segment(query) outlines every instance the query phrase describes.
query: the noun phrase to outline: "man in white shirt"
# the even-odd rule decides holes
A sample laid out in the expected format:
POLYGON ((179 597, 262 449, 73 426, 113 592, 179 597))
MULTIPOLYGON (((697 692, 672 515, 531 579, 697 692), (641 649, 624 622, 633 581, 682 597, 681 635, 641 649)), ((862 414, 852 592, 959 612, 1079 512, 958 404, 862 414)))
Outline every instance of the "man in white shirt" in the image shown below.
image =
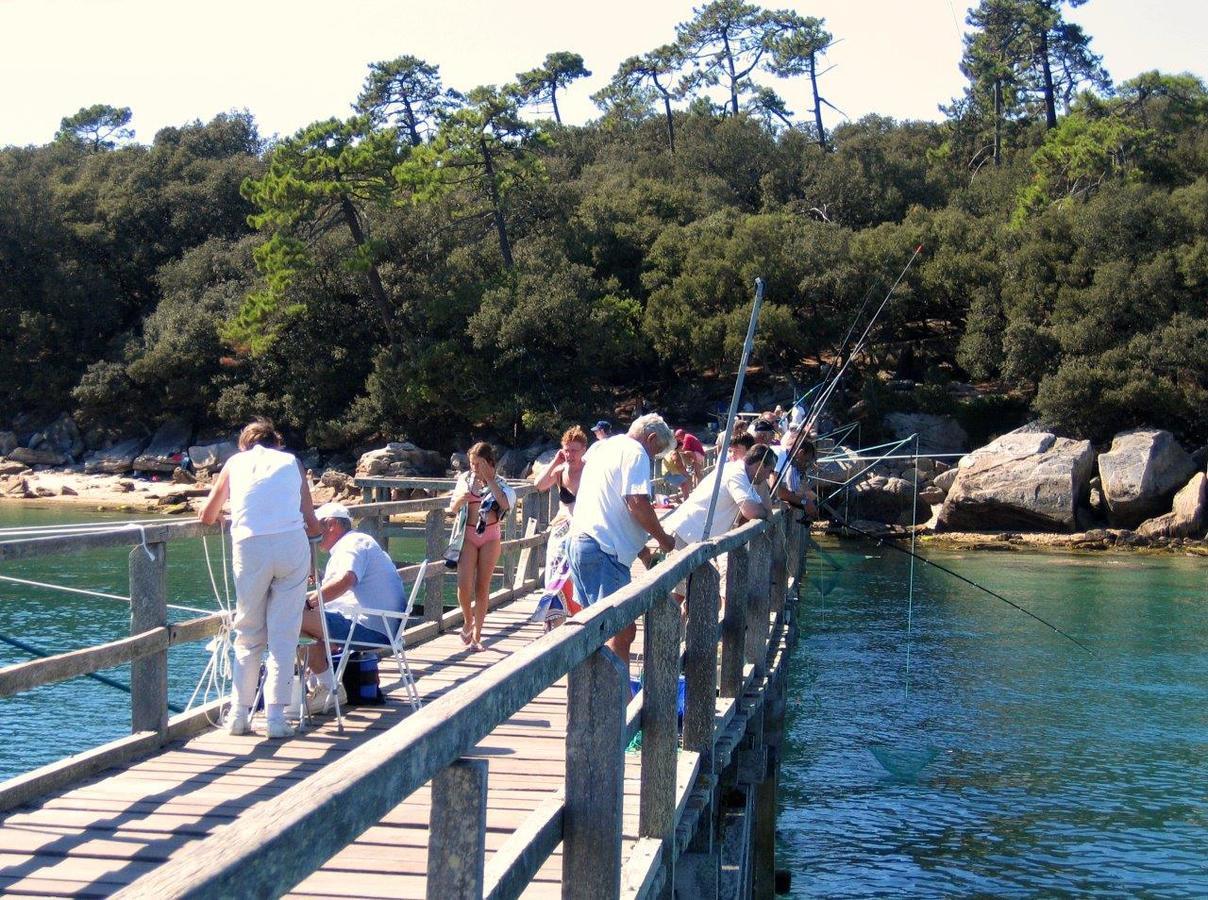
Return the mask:
MULTIPOLYGON (((569 542, 569 557, 576 598, 584 608, 600 601, 630 582, 630 567, 636 558, 649 559, 645 545, 648 536, 653 536, 663 550, 671 550, 675 544, 659 522, 651 501, 651 460, 667 453, 674 445, 674 435, 658 414, 648 414, 634 421, 627 434, 614 436, 593 445, 585 456, 569 542)), ((636 625, 630 625, 609 640, 608 645, 627 666, 630 646, 636 634, 636 625)))
POLYGON ((334 697, 338 690, 341 704, 345 701, 343 687, 337 687, 322 644, 323 632, 319 617, 322 607, 330 641, 341 644, 354 629, 353 641, 386 646, 391 642, 382 629, 389 627, 393 633, 399 624, 398 620, 383 621, 383 617, 372 618, 357 613, 357 606, 402 613, 406 606, 406 591, 393 561, 371 536, 352 530, 351 515, 346 507, 337 503, 327 503, 315 512, 321 528, 320 547, 330 553, 320 588, 308 595, 301 632, 318 641, 307 648, 307 663, 318 684, 308 702, 311 713, 325 712, 334 705, 334 697))
POLYGON ((724 533, 732 527, 739 513, 747 520, 768 518, 772 507, 767 497, 767 477, 776 462, 773 449, 764 445, 757 445, 748 449, 738 446, 731 446, 728 460, 724 467, 715 467, 693 491, 685 501, 663 521, 663 527, 675 537, 677 548, 702 540, 707 516, 718 472, 724 473, 710 530, 710 537, 724 533), (756 483, 763 486, 762 493, 755 487, 756 483))

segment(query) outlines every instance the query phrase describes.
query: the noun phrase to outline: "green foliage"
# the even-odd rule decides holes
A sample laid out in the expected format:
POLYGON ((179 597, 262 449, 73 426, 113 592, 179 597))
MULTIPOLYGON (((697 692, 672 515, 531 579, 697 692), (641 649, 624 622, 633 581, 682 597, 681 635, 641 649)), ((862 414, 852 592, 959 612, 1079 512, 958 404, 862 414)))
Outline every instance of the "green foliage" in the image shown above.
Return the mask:
POLYGON ((956 415, 977 442, 1033 413, 1097 439, 1134 423, 1171 427, 1188 441, 1208 440, 1208 90, 1196 77, 1147 72, 1111 91, 1087 37, 1063 18, 1076 1, 982 0, 963 65, 970 86, 939 125, 874 116, 824 129, 818 66, 833 39, 822 20, 727 0, 695 9, 673 42, 627 59, 596 98, 604 116, 583 128, 532 122, 586 68, 573 51, 553 53, 513 84, 458 93, 441 84, 438 67, 409 55, 371 65, 353 119, 320 121, 269 147, 246 111, 160 130, 149 146, 128 142, 129 110, 97 106, 65 120, 60 138, 44 147, 0 150, 0 379, 0 416, 50 417, 69 407, 101 432, 142 431, 173 415, 213 428, 265 413, 310 444, 331 450, 402 436, 442 449, 478 435, 511 442, 587 420, 639 393, 676 416, 698 411, 733 378, 758 275, 768 286, 752 361, 764 377, 810 383, 836 358, 851 321, 877 307, 918 245, 924 245, 849 371, 847 405, 860 391, 871 414, 899 407, 956 415), (765 77, 808 78, 813 107, 800 121, 765 77), (1000 386, 1004 395, 957 401, 948 379, 1000 386), (911 394, 886 391, 881 381, 892 375, 927 380, 911 394))
POLYGON ((135 131, 127 127, 132 117, 132 111, 128 106, 120 108, 105 104, 96 104, 80 109, 76 114, 62 118, 55 140, 78 146, 90 152, 114 149, 119 141, 128 141, 134 138, 135 131))

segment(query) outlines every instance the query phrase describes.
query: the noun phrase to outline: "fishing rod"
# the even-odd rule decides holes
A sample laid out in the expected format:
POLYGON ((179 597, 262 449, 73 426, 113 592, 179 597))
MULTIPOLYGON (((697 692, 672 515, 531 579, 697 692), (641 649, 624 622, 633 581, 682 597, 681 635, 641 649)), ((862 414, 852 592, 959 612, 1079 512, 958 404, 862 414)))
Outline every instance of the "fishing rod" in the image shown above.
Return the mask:
POLYGON ((807 423, 807 428, 812 426, 818 419, 826 403, 836 388, 846 370, 852 361, 862 350, 867 342, 873 327, 892 297, 898 286, 922 251, 924 247, 920 244, 915 249, 905 266, 899 274, 875 312, 867 324, 861 336, 845 359, 843 365, 830 383, 827 390, 820 398, 807 423))
MULTIPOLYGON (((916 248, 873 315, 850 353, 846 358, 842 366, 812 407, 810 415, 802 426, 787 453, 785 459, 785 464, 777 474, 771 490, 771 495, 775 497, 781 483, 786 475, 792 460, 817 421, 850 363, 860 352, 867 341, 873 327, 901 282, 923 249, 921 243, 916 248)), ((857 316, 849 333, 853 331, 857 316)))
POLYGON ((949 568, 933 561, 902 546, 890 537, 877 536, 852 525, 835 511, 827 502, 818 504, 846 529, 871 540, 876 541, 878 546, 884 546, 895 550, 916 560, 939 570, 1003 602, 1049 628, 1092 656, 1096 655, 1092 649, 1066 632, 1022 606, 949 568))
MULTIPOLYGON (((37 647, 6 635, 0 632, 0 641, 39 658, 46 658, 53 655, 37 647)), ((129 686, 108 677, 95 673, 83 673, 85 677, 130 694, 132 690, 129 686)), ((176 714, 184 711, 176 704, 168 703, 168 709, 176 714)))
POLYGON ((765 282, 758 276, 755 280, 755 296, 746 336, 743 347, 721 446, 719 450, 715 467, 716 474, 701 540, 708 540, 722 481, 723 469, 726 463, 744 382, 747 364, 753 347, 753 343, 765 289, 765 282))

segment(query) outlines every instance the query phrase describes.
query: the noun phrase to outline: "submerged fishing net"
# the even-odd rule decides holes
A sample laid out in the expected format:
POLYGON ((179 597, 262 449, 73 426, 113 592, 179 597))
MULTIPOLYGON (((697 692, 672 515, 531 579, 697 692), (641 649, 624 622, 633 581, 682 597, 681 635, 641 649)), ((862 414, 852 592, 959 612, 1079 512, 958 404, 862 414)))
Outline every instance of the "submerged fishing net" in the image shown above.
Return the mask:
POLYGON ((908 746, 893 746, 883 743, 869 744, 869 752, 887 772, 897 778, 905 780, 913 780, 940 755, 942 749, 930 745, 908 746))

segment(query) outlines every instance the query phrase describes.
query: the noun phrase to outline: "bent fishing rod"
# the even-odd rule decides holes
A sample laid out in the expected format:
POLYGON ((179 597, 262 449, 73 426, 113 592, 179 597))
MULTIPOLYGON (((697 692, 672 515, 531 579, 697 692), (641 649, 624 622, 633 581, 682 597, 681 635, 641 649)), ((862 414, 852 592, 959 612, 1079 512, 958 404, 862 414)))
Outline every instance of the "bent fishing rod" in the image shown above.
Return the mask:
POLYGON ((951 569, 902 546, 893 539, 885 536, 878 536, 854 526, 837 513, 829 503, 823 502, 818 505, 827 512, 841 525, 848 530, 876 542, 880 546, 888 547, 947 574, 977 589, 1023 613, 1052 630, 1092 656, 1096 655, 1092 649, 1066 632, 1021 605, 951 569))
MULTIPOLYGON (((777 474, 771 489, 771 496, 775 496, 787 472, 793 458, 816 423, 850 363, 862 350, 867 343, 873 327, 880 316, 887 306, 898 286, 923 250, 923 245, 919 244, 916 248, 888 291, 841 367, 829 383, 812 407, 810 415, 803 424, 786 455, 785 464, 777 474)), ((849 331, 849 335, 854 329, 854 325, 864 308, 863 304, 849 331)))
POLYGON ((753 347, 754 338, 764 294, 765 282, 758 276, 755 280, 755 296, 746 336, 743 347, 722 442, 715 465, 716 475, 701 540, 707 540, 710 533, 716 506, 719 496, 723 471, 726 461, 744 382, 747 364, 753 347))

